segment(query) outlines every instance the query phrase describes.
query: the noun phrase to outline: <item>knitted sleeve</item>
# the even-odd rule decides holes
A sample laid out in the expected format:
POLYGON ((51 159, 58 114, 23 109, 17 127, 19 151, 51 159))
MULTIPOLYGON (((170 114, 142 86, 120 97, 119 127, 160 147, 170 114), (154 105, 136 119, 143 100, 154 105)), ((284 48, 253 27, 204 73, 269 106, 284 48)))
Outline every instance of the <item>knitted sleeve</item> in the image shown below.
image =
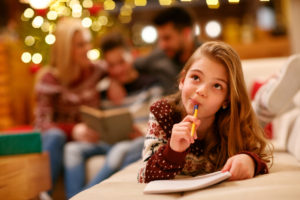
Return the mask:
MULTIPOLYGON (((144 144, 143 157, 143 167, 139 170, 138 175, 138 182, 142 183, 146 183, 153 180, 168 179, 172 179, 184 168, 186 152, 181 153, 173 151, 170 147, 168 142, 170 137, 168 130, 168 124, 165 125, 161 122, 173 121, 165 117, 164 113, 164 109, 162 109, 160 102, 155 104, 151 108, 150 117, 148 125, 148 131, 145 140, 144 144)), ((171 111, 169 109, 165 109, 166 113, 171 111)))
POLYGON ((254 176, 261 174, 267 174, 268 172, 268 168, 266 163, 255 153, 247 151, 242 151, 244 152, 240 152, 240 154, 246 154, 252 158, 255 163, 255 172, 254 176))

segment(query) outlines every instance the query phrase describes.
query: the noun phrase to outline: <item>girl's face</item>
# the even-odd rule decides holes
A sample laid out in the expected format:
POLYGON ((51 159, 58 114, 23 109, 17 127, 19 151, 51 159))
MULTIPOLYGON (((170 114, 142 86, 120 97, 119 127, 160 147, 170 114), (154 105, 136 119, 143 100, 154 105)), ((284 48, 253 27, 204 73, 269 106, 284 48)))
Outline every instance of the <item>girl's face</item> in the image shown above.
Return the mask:
POLYGON ((84 68, 88 67, 91 63, 87 56, 87 53, 91 48, 90 42, 88 36, 86 36, 81 32, 76 32, 73 37, 72 40, 72 50, 71 48, 72 54, 72 64, 74 64, 78 65, 82 68, 84 68))
POLYGON ((185 77, 180 81, 179 88, 181 91, 181 96, 183 104, 187 113, 188 114, 192 115, 194 106, 196 103, 198 106, 198 119, 213 119, 216 113, 222 105, 226 103, 227 99, 228 89, 228 73, 223 65, 205 56, 203 56, 194 62, 188 71, 185 77))

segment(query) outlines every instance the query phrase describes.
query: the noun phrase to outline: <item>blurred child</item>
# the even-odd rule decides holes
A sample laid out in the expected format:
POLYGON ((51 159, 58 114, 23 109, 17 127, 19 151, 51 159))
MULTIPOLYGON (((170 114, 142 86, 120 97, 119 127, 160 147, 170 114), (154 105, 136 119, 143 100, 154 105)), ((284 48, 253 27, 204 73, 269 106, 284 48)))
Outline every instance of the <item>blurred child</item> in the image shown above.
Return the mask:
POLYGON ((159 179, 173 179, 177 174, 190 175, 195 175, 213 172, 218 170, 229 171, 232 175, 230 179, 235 180, 247 179, 259 174, 269 173, 266 163, 270 162, 272 155, 268 143, 252 109, 245 85, 240 59, 235 51, 227 44, 220 42, 207 42, 197 49, 188 61, 180 74, 179 83, 179 91, 175 94, 159 101, 151 106, 150 111, 149 129, 144 144, 143 157, 144 165, 138 173, 138 182, 147 182, 159 179), (193 116, 195 104, 199 107, 197 117, 193 116), (196 127, 195 132, 191 134, 191 129, 193 122, 196 127))

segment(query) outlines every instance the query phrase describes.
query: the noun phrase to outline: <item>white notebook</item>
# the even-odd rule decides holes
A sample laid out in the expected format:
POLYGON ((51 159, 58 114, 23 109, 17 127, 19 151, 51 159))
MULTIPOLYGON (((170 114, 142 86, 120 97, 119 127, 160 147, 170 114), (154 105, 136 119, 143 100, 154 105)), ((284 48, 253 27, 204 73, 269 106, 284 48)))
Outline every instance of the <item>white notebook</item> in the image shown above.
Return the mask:
POLYGON ((231 177, 231 176, 230 172, 224 172, 218 171, 216 172, 204 175, 194 177, 190 178, 177 179, 167 180, 157 180, 149 182, 146 186, 144 190, 144 193, 165 193, 180 192, 193 190, 205 188, 223 181, 231 177))

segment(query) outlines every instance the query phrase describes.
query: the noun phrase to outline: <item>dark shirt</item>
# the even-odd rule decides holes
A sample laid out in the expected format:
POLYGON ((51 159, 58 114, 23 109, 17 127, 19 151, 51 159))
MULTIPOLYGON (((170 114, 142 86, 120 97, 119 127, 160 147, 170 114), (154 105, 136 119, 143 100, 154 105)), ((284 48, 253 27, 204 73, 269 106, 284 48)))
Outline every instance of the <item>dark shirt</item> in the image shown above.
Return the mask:
MULTIPOLYGON (((135 61, 134 65, 137 70, 142 74, 146 74, 155 77, 159 81, 160 85, 162 85, 164 92, 165 95, 173 93, 178 90, 177 89, 178 85, 177 79, 178 81, 178 76, 185 64, 185 62, 180 62, 179 57, 180 56, 175 56, 174 59, 170 59, 163 51, 159 49, 155 49, 151 54, 145 57, 139 58, 135 61)), ((195 49, 201 45, 201 43, 197 41, 195 41, 195 49)))

